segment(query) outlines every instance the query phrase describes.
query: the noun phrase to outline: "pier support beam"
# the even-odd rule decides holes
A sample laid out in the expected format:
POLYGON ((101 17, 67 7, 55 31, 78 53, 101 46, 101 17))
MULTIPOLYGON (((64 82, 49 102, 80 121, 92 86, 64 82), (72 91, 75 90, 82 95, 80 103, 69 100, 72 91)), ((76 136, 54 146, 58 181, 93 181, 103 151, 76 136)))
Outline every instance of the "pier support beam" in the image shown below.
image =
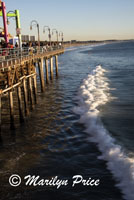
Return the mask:
POLYGON ((13 93, 11 90, 9 93, 9 101, 10 115, 10 127, 11 129, 15 129, 14 122, 14 114, 13 101, 13 93))
POLYGON ((25 115, 28 116, 29 114, 28 101, 27 92, 26 85, 26 81, 27 80, 23 79, 23 84, 24 98, 24 103, 25 111, 25 115))
MULTIPOLYGON (((15 129, 14 122, 14 114, 13 99, 13 93, 12 88, 8 93, 9 98, 9 102, 10 116, 10 128, 11 130, 15 129)), ((11 71, 8 71, 7 74, 7 80, 9 88, 11 85, 12 87, 11 75, 11 71)))
MULTIPOLYGON (((2 114, 2 98, 0 93, 0 134, 1 132, 2 119, 1 121, 2 114)), ((0 92, 1 92, 1 91, 0 90, 0 92)))
POLYGON ((33 87, 34 97, 34 101, 36 105, 37 103, 37 87, 36 74, 33 78, 33 87))
POLYGON ((33 111, 34 107, 34 101, 33 98, 34 100, 33 95, 32 82, 32 77, 29 77, 29 83, 30 97, 31 108, 33 111))
POLYGON ((50 60, 50 79, 53 80, 53 57, 51 57, 50 60))
POLYGON ((21 92, 21 88, 19 85, 17 88, 17 92, 18 100, 19 110, 20 122, 24 122, 24 117, 23 113, 22 100, 21 92))
POLYGON ((46 73, 46 83, 48 84, 49 83, 48 70, 48 59, 45 59, 45 63, 46 73))
POLYGON ((55 58, 55 62, 56 72, 56 77, 58 77, 58 56, 56 54, 55 58))
POLYGON ((40 79, 41 88, 41 92, 44 92, 45 90, 44 76, 44 65, 43 58, 41 58, 41 62, 38 62, 39 75, 40 79))

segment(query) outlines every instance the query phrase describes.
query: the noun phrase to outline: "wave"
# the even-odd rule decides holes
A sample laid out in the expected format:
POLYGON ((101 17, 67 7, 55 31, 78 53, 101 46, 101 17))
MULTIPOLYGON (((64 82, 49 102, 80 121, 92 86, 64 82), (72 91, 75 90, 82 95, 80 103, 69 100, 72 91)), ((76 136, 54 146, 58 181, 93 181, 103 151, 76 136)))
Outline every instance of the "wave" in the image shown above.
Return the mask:
POLYGON ((78 106, 75 107, 74 110, 75 113, 80 115, 80 119, 79 121, 84 124, 86 128, 85 132, 89 134, 90 135, 89 139, 92 143, 93 142, 97 143, 97 145, 102 154, 102 155, 97 158, 102 159, 107 161, 107 168, 111 171, 117 182, 116 186, 121 189, 123 195, 126 200, 134 200, 134 159, 127 157, 127 156, 120 145, 116 144, 115 140, 105 128, 103 125, 99 116, 100 111, 99 110, 99 106, 107 103, 110 99, 111 98, 108 92, 110 89, 108 86, 107 80, 103 73, 107 72, 99 65, 88 75, 86 79, 84 79, 82 84, 79 90, 78 95, 76 98, 78 101, 78 106))
POLYGON ((106 45, 106 43, 102 43, 98 44, 91 44, 79 46, 65 47, 65 51, 67 52, 68 51, 72 51, 80 49, 85 49, 85 47, 88 51, 90 49, 88 48, 93 48, 94 47, 106 45))
POLYGON ((64 51, 72 51, 78 49, 75 47, 71 47, 73 48, 68 47, 64 49, 66 50, 64 51))

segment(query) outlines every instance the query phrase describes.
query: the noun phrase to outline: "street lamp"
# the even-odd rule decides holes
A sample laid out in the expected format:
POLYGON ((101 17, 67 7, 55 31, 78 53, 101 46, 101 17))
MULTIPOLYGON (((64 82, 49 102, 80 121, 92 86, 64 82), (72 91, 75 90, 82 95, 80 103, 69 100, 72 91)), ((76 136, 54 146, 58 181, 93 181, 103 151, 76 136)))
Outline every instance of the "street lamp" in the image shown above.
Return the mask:
POLYGON ((45 31, 46 27, 49 33, 48 38, 49 36, 50 47, 51 45, 51 35, 49 26, 44 26, 43 29, 43 33, 45 33, 45 31))
POLYGON ((8 16, 9 12, 10 13, 16 14, 15 13, 14 11, 8 11, 7 13, 7 25, 11 24, 10 23, 9 18, 12 18, 8 16))
POLYGON ((19 10, 14 10, 16 11, 8 11, 7 14, 7 24, 9 25, 10 24, 9 19, 9 18, 14 17, 16 21, 16 34, 18 37, 19 43, 19 47, 21 47, 21 32, 20 21, 20 17, 19 10))
POLYGON ((61 36, 61 39, 63 45, 63 32, 61 30, 59 33, 59 36, 61 36))
POLYGON ((35 26, 37 27, 38 37, 38 47, 40 47, 40 38, 39 29, 39 25, 37 21, 36 20, 32 20, 30 24, 30 30, 32 30, 32 27, 35 26))
POLYGON ((57 46, 58 44, 58 31, 56 29, 52 29, 52 36, 54 33, 55 32, 57 36, 57 46))

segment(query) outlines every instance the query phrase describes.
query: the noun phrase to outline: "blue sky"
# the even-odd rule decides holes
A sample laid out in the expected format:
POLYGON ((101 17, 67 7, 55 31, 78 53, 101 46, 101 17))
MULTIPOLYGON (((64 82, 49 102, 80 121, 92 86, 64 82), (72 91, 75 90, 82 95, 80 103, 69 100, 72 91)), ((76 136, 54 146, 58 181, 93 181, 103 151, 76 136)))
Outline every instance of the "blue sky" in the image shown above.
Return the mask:
MULTIPOLYGON (((49 25, 51 29, 55 28, 59 31, 64 31, 64 40, 74 40, 72 39, 81 40, 92 40, 115 39, 134 39, 134 0, 4 0, 6 7, 7 11, 11 10, 20 9, 22 34, 37 35, 35 27, 31 32, 29 28, 31 20, 37 20, 40 25, 40 31, 41 39, 44 40, 48 39, 47 34, 43 35, 43 26, 49 25)), ((14 35, 15 33, 15 21, 11 18, 9 28, 9 32, 14 35)), ((0 26, 2 26, 2 20, 1 18, 0 26)), ((57 39, 54 35, 52 39, 57 39)))

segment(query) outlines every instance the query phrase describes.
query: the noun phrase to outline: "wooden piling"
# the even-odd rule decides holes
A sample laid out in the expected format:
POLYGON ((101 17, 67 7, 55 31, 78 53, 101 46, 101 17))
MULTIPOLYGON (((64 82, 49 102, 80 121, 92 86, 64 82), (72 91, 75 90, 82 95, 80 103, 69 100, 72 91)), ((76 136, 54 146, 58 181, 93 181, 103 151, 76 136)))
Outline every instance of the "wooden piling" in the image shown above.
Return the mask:
POLYGON ((10 115, 10 127, 11 129, 15 129, 14 122, 14 113, 13 100, 13 93, 11 89, 9 92, 9 101, 10 115))
POLYGON ((36 75, 34 75, 33 80, 33 87, 34 97, 34 101, 36 105, 37 103, 37 86, 36 75))
POLYGON ((59 56, 55 55, 55 61, 56 73, 56 77, 58 77, 58 57, 59 56))
POLYGON ((51 57, 50 60, 50 79, 53 80, 53 57, 51 57))
POLYGON ((49 81, 48 70, 48 59, 45 59, 45 63, 46 75, 46 82, 48 85, 49 81))
POLYGON ((19 87, 18 85, 17 90, 18 102, 19 108, 19 112, 20 122, 24 122, 23 108, 22 103, 21 89, 20 85, 19 87))
MULTIPOLYGON (((0 93, 0 134, 1 132, 2 119, 1 121, 2 114, 2 98, 0 93)), ((1 92, 1 91, 0 90, 0 92, 1 92)))
MULTIPOLYGON (((9 98, 9 102, 10 116, 10 127, 11 129, 15 129, 14 122, 14 114, 13 99, 13 94, 12 89, 8 92, 9 98)), ((11 87, 12 86, 12 82, 11 78, 12 76, 11 75, 11 71, 8 71, 7 74, 7 79, 8 87, 11 87)))
POLYGON ((29 77, 29 85, 30 97, 31 109, 34 109, 34 101, 33 98, 34 100, 33 96, 32 83, 32 77, 29 77))
MULTIPOLYGON (((27 78, 26 81, 27 95, 28 102, 30 102, 31 98, 30 100, 30 87, 29 78, 27 78)), ((25 64, 26 68, 26 72, 27 70, 26 75, 28 75, 30 74, 29 66, 29 63, 27 61, 25 64)))
POLYGON ((38 62, 39 75, 40 79, 41 88, 41 92, 44 92, 45 90, 44 76, 44 65, 43 58, 41 58, 41 62, 38 62))
POLYGON ((26 81, 24 77, 23 81, 23 85, 24 97, 24 103, 25 111, 25 115, 28 116, 29 114, 28 101, 27 94, 26 81))

